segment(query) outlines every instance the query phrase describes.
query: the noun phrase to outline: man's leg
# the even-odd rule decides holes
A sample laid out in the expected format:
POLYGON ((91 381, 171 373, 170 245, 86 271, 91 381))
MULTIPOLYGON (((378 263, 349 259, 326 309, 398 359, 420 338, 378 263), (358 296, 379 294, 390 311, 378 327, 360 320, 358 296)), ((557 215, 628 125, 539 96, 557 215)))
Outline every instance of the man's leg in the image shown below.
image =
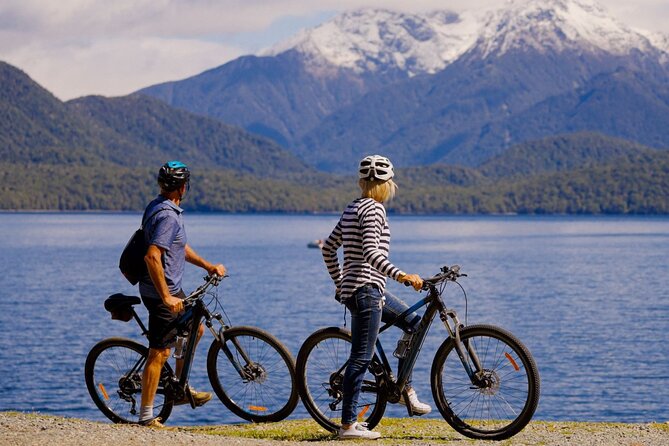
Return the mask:
POLYGON ((142 379, 141 410, 139 422, 144 422, 153 419, 153 405, 159 382, 162 369, 170 354, 170 348, 156 349, 150 348, 146 364, 143 372, 142 379))
POLYGON ((171 350, 171 344, 176 334, 176 329, 166 332, 168 326, 178 315, 172 314, 159 298, 149 298, 142 296, 142 300, 149 313, 149 351, 147 361, 144 367, 142 378, 142 387, 141 404, 139 422, 147 422, 153 419, 153 406, 163 366, 169 358, 171 350))
MULTIPOLYGON (((182 359, 178 359, 177 361, 176 359, 175 373, 177 377, 179 377, 184 364, 184 360, 182 359)), ((195 347, 196 349, 199 342, 204 333, 204 324, 200 324, 197 335, 195 347)))
MULTIPOLYGON (((209 392, 203 392, 197 391, 189 386, 189 390, 192 396, 194 402, 196 406, 201 406, 203 405, 212 399, 212 394, 209 392)), ((184 359, 178 359, 176 362, 175 372, 177 377, 179 377, 183 368, 184 364, 184 359)), ((197 335, 195 347, 197 346, 200 340, 204 333, 204 324, 200 324, 197 335)), ((180 405, 190 403, 188 396, 186 396, 183 399, 175 402, 175 405, 180 405)))

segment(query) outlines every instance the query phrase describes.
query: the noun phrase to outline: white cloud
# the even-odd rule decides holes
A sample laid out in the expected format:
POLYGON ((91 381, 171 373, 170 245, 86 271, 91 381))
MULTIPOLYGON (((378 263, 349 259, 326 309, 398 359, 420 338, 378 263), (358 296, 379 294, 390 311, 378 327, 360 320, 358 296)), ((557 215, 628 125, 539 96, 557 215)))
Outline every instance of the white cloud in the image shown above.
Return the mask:
MULTIPOLYGON (((283 34, 288 23, 296 32, 301 26, 312 25, 315 16, 364 7, 377 7, 410 11, 449 9, 454 11, 485 9, 500 5, 498 0, 365 0, 138 0, 0 0, 0 59, 18 66, 63 100, 87 94, 120 95, 154 83, 182 78, 222 64, 238 56, 259 50, 259 45, 269 46, 286 35, 278 35, 276 23, 283 23, 283 34)), ((599 0, 612 14, 629 25, 654 31, 664 31, 669 12, 666 0, 599 0)))
POLYGON ((101 94, 107 96, 125 95, 149 85, 191 76, 244 54, 241 49, 214 42, 161 38, 149 38, 137 39, 119 38, 119 39, 84 42, 55 48, 48 45, 33 44, 7 55, 3 59, 27 72, 34 80, 64 100, 91 94, 101 94))

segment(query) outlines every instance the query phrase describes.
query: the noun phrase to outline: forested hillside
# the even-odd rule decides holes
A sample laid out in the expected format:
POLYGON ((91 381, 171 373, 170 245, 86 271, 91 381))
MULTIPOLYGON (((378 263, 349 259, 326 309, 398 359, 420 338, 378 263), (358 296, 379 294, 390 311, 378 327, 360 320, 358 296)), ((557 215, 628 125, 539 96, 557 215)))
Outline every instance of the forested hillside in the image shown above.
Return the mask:
POLYGON ((128 167, 159 165, 167 159, 181 159, 196 168, 220 167, 270 177, 307 171, 306 164, 271 141, 217 121, 172 108, 155 99, 137 95, 115 98, 87 97, 64 103, 60 101, 18 69, 0 61, 0 159, 5 163, 56 164, 100 166, 108 163, 128 167))
MULTIPOLYGON (((244 212, 337 212, 358 193, 354 168, 345 177, 318 171, 271 141, 217 121, 172 108, 155 99, 134 95, 118 98, 86 97, 64 104, 17 69, 0 62, 0 210, 140 210, 157 192, 155 177, 158 167, 168 159, 181 159, 193 169, 191 192, 183 204, 186 209, 201 211, 244 212)), ((423 214, 436 213, 629 213, 648 214, 669 213, 669 153, 594 133, 577 133, 540 139, 515 146, 476 168, 442 164, 405 168, 398 162, 396 180, 400 188, 396 200, 388 205, 390 212, 423 214)), ((354 167, 358 159, 347 160, 354 167)))
MULTIPOLYGON (((543 148, 548 155, 556 145, 556 138, 515 148, 509 152, 510 159, 500 158, 480 170, 450 166, 398 169, 396 177, 399 188, 396 200, 388 204, 389 212, 419 214, 564 213, 669 214, 669 153, 630 145, 628 150, 616 145, 621 141, 609 140, 615 156, 603 155, 604 149, 595 150, 596 156, 586 147, 577 147, 580 141, 604 143, 608 138, 586 134, 560 138, 560 144, 570 144, 571 150, 585 155, 580 159, 571 158, 576 167, 565 170, 556 159, 554 168, 550 168, 546 159, 536 160, 544 167, 535 174, 503 174, 514 171, 512 164, 514 157, 525 150, 543 148)), ((140 210, 157 191, 154 168, 131 168, 114 165, 100 166, 74 166, 22 163, 0 163, 0 209, 81 210, 140 210)), ((266 178, 219 168, 194 169, 191 191, 184 203, 185 209, 201 211, 242 212, 337 212, 358 193, 355 176, 341 177, 323 173, 297 174, 284 178, 266 178)))

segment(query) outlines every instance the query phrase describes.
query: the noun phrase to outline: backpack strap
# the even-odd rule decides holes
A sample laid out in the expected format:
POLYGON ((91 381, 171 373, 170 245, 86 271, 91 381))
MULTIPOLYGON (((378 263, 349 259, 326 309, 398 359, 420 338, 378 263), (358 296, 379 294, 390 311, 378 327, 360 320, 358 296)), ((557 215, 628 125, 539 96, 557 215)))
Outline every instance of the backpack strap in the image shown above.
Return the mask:
POLYGON ((168 210, 172 210, 176 213, 173 208, 161 208, 152 213, 149 217, 146 217, 146 209, 143 215, 142 222, 140 228, 142 230, 146 222, 147 221, 159 213, 159 212, 168 210))

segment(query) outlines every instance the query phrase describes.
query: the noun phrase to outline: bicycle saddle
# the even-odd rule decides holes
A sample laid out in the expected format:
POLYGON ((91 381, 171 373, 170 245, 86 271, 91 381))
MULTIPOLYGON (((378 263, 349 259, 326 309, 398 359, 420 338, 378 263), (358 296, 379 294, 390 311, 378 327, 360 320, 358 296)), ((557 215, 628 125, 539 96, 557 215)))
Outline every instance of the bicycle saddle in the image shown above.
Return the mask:
POLYGON ((105 300, 104 305, 105 309, 111 313, 112 319, 125 321, 126 322, 132 318, 132 306, 140 303, 141 299, 136 296, 128 296, 118 293, 110 296, 105 300))

